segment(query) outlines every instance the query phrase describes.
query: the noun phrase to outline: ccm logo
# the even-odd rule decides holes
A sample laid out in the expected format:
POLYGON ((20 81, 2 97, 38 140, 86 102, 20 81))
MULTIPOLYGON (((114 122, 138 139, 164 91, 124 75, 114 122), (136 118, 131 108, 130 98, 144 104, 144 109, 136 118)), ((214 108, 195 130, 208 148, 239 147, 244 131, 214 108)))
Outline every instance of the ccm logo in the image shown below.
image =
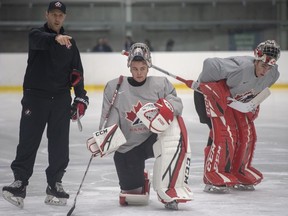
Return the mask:
POLYGON ((109 132, 108 131, 107 129, 104 129, 96 132, 95 131, 95 136, 100 136, 109 132))

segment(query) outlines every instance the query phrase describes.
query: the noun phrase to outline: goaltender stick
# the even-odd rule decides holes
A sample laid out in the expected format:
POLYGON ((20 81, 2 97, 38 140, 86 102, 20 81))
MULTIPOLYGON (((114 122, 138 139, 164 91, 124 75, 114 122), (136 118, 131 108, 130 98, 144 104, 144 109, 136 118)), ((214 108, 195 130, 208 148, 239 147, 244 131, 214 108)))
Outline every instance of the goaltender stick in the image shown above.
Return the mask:
POLYGON ((225 58, 209 58, 204 61, 202 72, 198 79, 200 83, 199 87, 203 95, 198 92, 194 92, 194 100, 196 109, 201 123, 205 123, 209 126, 210 130, 207 147, 205 148, 204 181, 206 185, 204 191, 209 192, 229 192, 230 188, 241 190, 255 190, 254 186, 261 182, 263 176, 261 172, 252 166, 252 160, 255 148, 257 137, 254 122, 258 115, 259 109, 258 105, 252 112, 244 113, 240 112, 227 106, 227 97, 230 96, 238 101, 247 102, 254 98, 276 82, 279 77, 278 65, 276 63, 280 56, 280 46, 273 40, 268 40, 259 44, 254 51, 255 57, 245 56, 240 56, 225 58))
MULTIPOLYGON (((121 206, 132 205, 147 205, 149 200, 150 188, 150 181, 148 172, 145 169, 145 160, 156 157, 153 172, 153 187, 157 194, 160 201, 164 204, 166 208, 176 210, 178 209, 178 203, 192 200, 192 193, 188 187, 190 156, 191 155, 188 136, 181 114, 183 107, 181 99, 177 95, 175 89, 168 79, 164 77, 147 76, 151 62, 150 49, 143 43, 135 43, 130 47, 127 65, 130 69, 132 77, 124 77, 118 92, 117 98, 114 103, 113 95, 118 79, 113 79, 106 84, 104 92, 100 128, 103 128, 103 124, 107 120, 106 128, 112 125, 118 125, 126 138, 126 142, 119 147, 114 155, 114 159, 120 186, 119 202, 121 206), (112 110, 109 109, 112 102, 113 103, 112 110), (105 118, 110 111, 108 120, 105 118)), ((88 143, 88 148, 93 152, 94 147, 92 142, 88 143)), ((101 154, 105 154, 105 150, 101 150, 101 154)))

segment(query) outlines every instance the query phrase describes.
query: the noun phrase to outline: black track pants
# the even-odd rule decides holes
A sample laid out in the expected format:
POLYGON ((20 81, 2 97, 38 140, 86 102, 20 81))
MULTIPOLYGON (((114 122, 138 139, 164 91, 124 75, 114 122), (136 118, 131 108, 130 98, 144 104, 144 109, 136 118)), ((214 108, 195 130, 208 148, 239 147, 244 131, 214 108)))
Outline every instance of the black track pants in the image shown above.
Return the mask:
POLYGON ((54 185, 56 181, 61 181, 61 180, 69 161, 69 140, 70 118, 71 97, 69 92, 53 97, 44 97, 27 94, 24 94, 21 102, 22 106, 22 113, 20 123, 20 132, 19 143, 17 147, 17 152, 15 160, 12 162, 11 167, 14 173, 15 179, 24 181, 25 184, 28 184, 28 180, 32 175, 36 156, 42 137, 45 128, 47 125, 48 151, 48 159, 49 165, 46 171, 47 180, 48 184, 54 185))

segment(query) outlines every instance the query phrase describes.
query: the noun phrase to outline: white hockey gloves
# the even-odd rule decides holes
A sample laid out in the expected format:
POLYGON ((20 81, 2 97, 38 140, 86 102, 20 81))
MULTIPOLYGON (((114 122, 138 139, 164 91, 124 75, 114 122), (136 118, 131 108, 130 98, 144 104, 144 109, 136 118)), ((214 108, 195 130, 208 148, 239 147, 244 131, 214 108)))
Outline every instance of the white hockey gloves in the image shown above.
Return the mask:
POLYGON ((115 151, 122 145, 126 143, 126 139, 118 125, 115 124, 111 126, 98 131, 94 132, 92 137, 87 140, 87 147, 89 151, 91 151, 94 156, 98 156, 99 155, 102 157, 115 151))
POLYGON ((171 124, 173 120, 174 116, 174 109, 170 102, 163 98, 161 98, 155 103, 147 103, 141 107, 139 111, 137 112, 137 116, 143 123, 148 129, 154 133, 161 133, 167 129, 171 124))

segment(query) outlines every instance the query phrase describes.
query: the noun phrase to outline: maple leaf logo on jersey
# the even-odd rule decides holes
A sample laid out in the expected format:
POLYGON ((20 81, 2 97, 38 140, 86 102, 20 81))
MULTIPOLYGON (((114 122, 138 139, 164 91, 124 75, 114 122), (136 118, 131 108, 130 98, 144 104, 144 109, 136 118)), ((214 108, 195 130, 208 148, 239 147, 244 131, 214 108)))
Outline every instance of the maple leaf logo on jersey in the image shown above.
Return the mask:
POLYGON ((139 119, 136 114, 140 109, 142 107, 142 103, 139 101, 136 106, 133 106, 133 108, 130 112, 126 112, 126 119, 127 119, 132 122, 132 125, 136 125, 137 124, 142 123, 139 119))

